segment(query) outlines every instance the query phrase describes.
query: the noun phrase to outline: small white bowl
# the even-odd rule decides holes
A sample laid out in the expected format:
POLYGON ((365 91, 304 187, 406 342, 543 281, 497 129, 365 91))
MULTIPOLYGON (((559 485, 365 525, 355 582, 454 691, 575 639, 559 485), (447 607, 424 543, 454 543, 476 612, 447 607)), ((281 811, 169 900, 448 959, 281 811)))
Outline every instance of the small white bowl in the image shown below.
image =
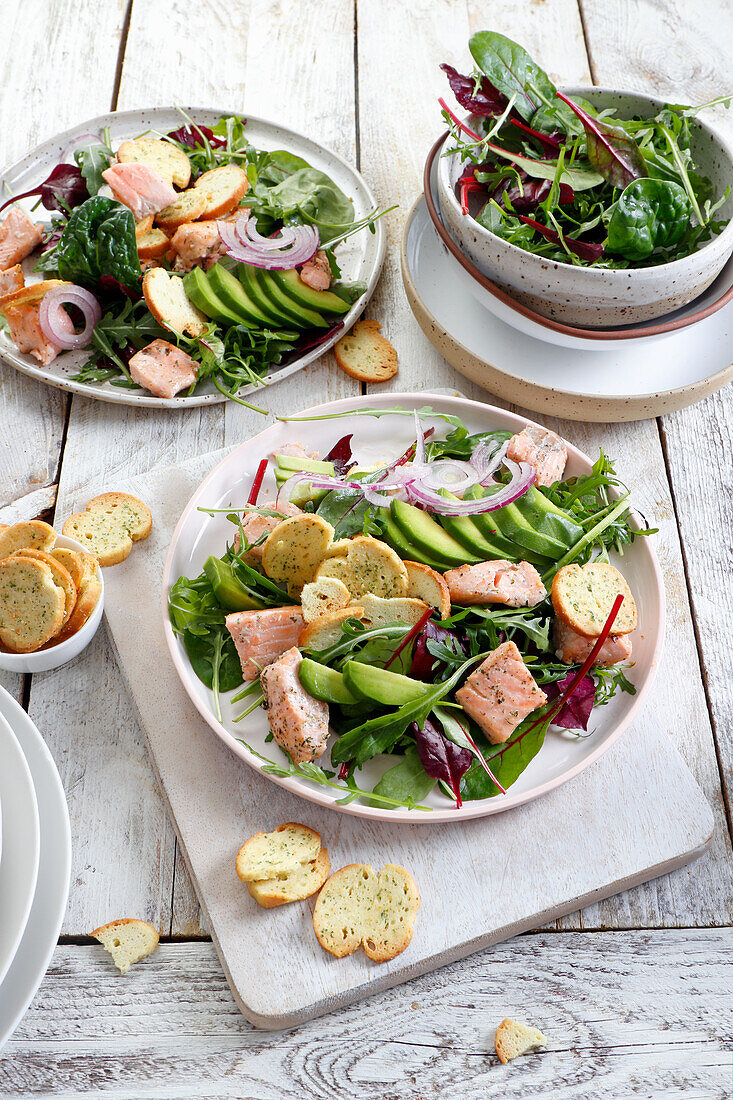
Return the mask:
MULTIPOLYGON (((50 648, 26 653, 14 653, 0 650, 0 668, 15 673, 34 673, 52 670, 63 666, 79 655, 91 641, 97 630, 101 621, 104 603, 104 582, 101 569, 98 565, 96 575, 101 585, 101 589, 98 601, 91 615, 84 625, 73 635, 64 641, 50 648)), ((75 540, 57 533, 55 546, 88 553, 84 546, 75 540)))
MULTIPOLYGON (((536 312, 557 321, 589 328, 626 325, 652 320, 684 306, 703 292, 715 280, 733 249, 733 219, 722 232, 689 256, 652 267, 609 270, 556 262, 521 249, 483 228, 472 216, 463 214, 454 186, 465 168, 457 153, 451 157, 441 157, 438 169, 438 190, 441 216, 451 237, 480 272, 536 312)), ((721 134, 699 118, 691 123, 691 146, 696 162, 713 183, 716 195, 722 195, 733 176, 733 150, 721 134)), ((582 96, 598 108, 615 108, 619 117, 653 117, 664 105, 662 100, 637 93, 586 87, 565 89, 571 96, 582 96)), ((715 216, 722 220, 733 218, 733 200, 730 196, 715 216)))

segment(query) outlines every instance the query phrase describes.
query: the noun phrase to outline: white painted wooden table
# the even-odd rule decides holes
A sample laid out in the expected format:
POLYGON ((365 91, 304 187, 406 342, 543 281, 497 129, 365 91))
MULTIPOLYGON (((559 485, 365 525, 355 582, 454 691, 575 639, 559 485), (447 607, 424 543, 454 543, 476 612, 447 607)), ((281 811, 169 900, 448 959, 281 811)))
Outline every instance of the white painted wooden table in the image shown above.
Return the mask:
MULTIPOLYGON (((286 1033, 257 1033, 237 1012, 207 935, 104 631, 77 664, 32 679, 1 675, 44 733, 62 774, 69 801, 74 843, 72 891, 61 942, 35 1003, 0 1059, 0 1096, 257 1098, 352 1097, 357 1100, 561 1097, 730 1097, 733 1036, 733 865, 730 812, 733 748, 730 658, 733 437, 730 392, 721 392, 696 407, 660 420, 606 427, 557 421, 555 426, 583 448, 614 454, 641 510, 661 528, 657 541, 668 595, 668 648, 651 702, 705 791, 716 815, 716 840, 706 857, 685 869, 366 1002, 286 1033), (86 932, 125 913, 143 916, 159 927, 164 942, 154 956, 122 980, 86 932), (527 1018, 551 1036, 551 1050, 504 1069, 490 1052, 493 1027, 505 1014, 527 1018)), ((2 0, 0 162, 8 163, 54 132, 109 109, 173 103, 211 105, 282 120, 358 163, 381 203, 399 202, 403 217, 418 191, 423 159, 440 126, 436 96, 445 92, 439 62, 466 63, 469 32, 489 25, 522 42, 558 81, 615 84, 693 103, 712 99, 733 84, 733 10, 724 0, 380 0, 105 0, 2 0)), ((237 442, 263 426, 260 418, 235 404, 178 412, 145 413, 69 397, 0 366, 0 503, 8 515, 69 514, 93 494, 143 470, 237 442)), ((395 389, 457 386, 475 398, 487 395, 456 376, 429 346, 409 312, 397 268, 400 216, 391 217, 388 264, 368 315, 378 317, 401 355, 395 389)), ((267 392, 263 403, 274 413, 359 392, 331 358, 267 392)))

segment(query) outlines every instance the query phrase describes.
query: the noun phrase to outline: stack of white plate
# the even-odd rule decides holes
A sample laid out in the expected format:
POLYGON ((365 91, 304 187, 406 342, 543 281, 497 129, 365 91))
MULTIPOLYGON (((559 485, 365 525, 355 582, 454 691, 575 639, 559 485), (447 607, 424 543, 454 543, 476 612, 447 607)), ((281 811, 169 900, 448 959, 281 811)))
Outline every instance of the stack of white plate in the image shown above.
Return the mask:
POLYGON ((68 897, 71 862, 71 842, 68 812, 63 788, 53 758, 24 709, 0 686, 0 1049, 12 1034, 37 990, 49 964, 59 933, 68 897))

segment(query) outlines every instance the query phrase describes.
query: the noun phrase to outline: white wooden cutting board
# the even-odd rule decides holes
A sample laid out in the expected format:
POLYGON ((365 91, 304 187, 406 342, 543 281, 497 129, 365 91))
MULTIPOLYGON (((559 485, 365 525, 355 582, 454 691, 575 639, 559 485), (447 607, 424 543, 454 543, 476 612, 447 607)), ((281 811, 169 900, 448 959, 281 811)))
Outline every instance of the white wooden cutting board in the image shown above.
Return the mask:
POLYGON ((288 1027, 394 985, 678 867, 701 855, 713 835, 713 813, 668 735, 647 711, 614 747, 575 780, 530 804, 486 819, 446 825, 428 825, 421 814, 413 826, 374 823, 314 805, 267 781, 226 749, 200 717, 178 680, 163 637, 160 587, 165 554, 179 514, 201 480, 227 452, 222 451, 137 477, 122 487, 146 500, 154 516, 153 532, 121 565, 105 570, 105 615, 119 663, 137 708, 193 881, 233 994, 245 1017, 260 1028, 288 1027), (319 830, 334 869, 353 862, 402 864, 412 872, 423 897, 411 945, 401 956, 387 964, 372 963, 362 952, 339 961, 321 950, 312 928, 313 900, 269 910, 259 909, 235 874, 234 860, 241 843, 252 833, 297 819, 319 830))

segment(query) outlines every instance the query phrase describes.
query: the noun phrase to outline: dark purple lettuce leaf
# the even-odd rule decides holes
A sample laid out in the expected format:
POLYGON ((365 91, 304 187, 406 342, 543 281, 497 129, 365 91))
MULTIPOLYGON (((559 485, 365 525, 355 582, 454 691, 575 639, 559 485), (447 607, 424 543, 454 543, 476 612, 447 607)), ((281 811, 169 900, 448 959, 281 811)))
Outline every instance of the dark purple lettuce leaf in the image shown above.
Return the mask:
POLYGON ((209 127, 202 125, 193 126, 189 124, 182 126, 175 130, 168 133, 167 136, 176 141, 193 149, 204 148, 203 134, 212 148, 226 148, 226 138, 215 135, 209 127))
POLYGON ((473 77, 461 75, 456 69, 445 63, 439 67, 445 72, 452 91, 456 99, 461 106, 472 114, 485 117, 496 117, 504 111, 508 102, 505 96, 501 93, 484 77, 475 95, 474 93, 475 81, 473 77))
MULTIPOLYGON (((595 262, 604 254, 604 245, 599 242, 588 242, 564 236, 564 244, 570 251, 589 262, 595 262)), ((548 240, 560 245, 560 236, 556 231, 525 215, 519 214, 518 219, 531 226, 548 240)))
POLYGON ((412 664, 409 675, 413 678, 423 681, 432 682, 444 671, 446 665, 430 652, 427 646, 428 641, 439 641, 451 648, 457 644, 463 651, 464 655, 468 657, 468 648, 462 639, 454 632, 439 626, 429 618, 416 638, 412 664))
POLYGON ((411 727, 416 739, 417 748, 420 760, 427 775, 446 783, 453 792, 459 808, 462 803, 460 785, 461 780, 472 764, 474 754, 468 749, 462 748, 447 740, 441 731, 430 719, 426 719, 421 729, 415 722, 411 727))
MULTIPOLYGON (((508 187, 503 194, 503 198, 510 201, 515 212, 525 212, 536 209, 538 205, 548 197, 552 186, 552 180, 527 179, 522 185, 521 190, 518 185, 508 187)), ((574 193, 573 188, 566 184, 560 184, 559 204, 571 204, 574 200, 574 193)))
POLYGON ((325 457, 325 460, 333 462, 335 473, 338 476, 343 476, 353 464, 351 461, 352 457, 352 452, 351 441, 353 437, 353 433, 340 438, 325 457))
MULTIPOLYGON (((578 729, 586 731, 592 710, 595 703, 595 685, 591 676, 587 675, 579 683, 576 688, 553 719, 553 724, 566 729, 578 729)), ((543 688, 550 702, 560 696, 570 685, 575 674, 571 672, 564 679, 547 684, 543 688)))
POLYGON ((45 180, 38 187, 21 194, 13 196, 0 206, 0 212, 7 206, 21 199, 38 195, 44 208, 51 211, 65 212, 79 205, 89 198, 89 194, 86 183, 78 166, 63 163, 57 165, 45 180))

